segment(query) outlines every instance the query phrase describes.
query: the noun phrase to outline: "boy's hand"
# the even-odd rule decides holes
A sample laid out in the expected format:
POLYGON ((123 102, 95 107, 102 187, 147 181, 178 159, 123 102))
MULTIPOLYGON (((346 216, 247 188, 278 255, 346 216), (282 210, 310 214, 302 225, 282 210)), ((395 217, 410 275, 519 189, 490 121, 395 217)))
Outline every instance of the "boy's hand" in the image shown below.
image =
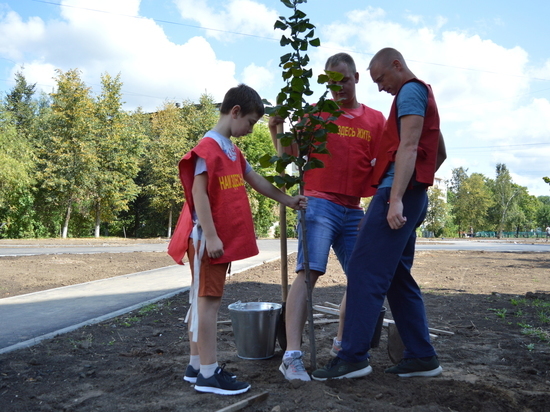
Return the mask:
POLYGON ((211 238, 206 238, 206 248, 208 256, 213 259, 220 258, 224 253, 223 247, 223 243, 219 237, 215 236, 211 238))
POLYGON ((308 198, 302 195, 296 195, 298 196, 290 197, 290 202, 285 206, 287 206, 295 210, 305 210, 307 207, 308 198))

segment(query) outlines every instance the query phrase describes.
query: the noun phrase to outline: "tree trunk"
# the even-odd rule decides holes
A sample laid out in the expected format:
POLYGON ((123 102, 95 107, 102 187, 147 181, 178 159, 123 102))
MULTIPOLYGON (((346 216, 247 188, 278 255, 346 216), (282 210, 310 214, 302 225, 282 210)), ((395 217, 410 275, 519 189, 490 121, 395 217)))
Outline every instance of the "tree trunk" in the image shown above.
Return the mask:
POLYGON ((98 201, 95 206, 95 238, 99 238, 100 236, 100 225, 101 221, 100 216, 100 205, 99 201, 98 201))
POLYGON ((62 231, 62 238, 65 239, 67 238, 68 232, 68 227, 70 219, 72 208, 72 202, 70 202, 67 208, 66 215, 62 231))
POLYGON ((169 239, 171 238, 172 234, 172 227, 173 211, 172 207, 170 207, 169 212, 168 230, 168 234, 167 234, 169 239))

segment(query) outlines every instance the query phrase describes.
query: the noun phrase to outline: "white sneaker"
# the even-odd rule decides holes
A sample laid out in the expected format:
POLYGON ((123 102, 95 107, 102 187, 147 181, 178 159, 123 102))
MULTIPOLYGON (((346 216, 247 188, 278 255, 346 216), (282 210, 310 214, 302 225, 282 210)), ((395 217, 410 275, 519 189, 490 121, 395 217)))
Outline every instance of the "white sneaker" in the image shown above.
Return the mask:
POLYGON ((333 343, 330 351, 330 355, 334 357, 337 357, 338 353, 341 349, 341 343, 339 344, 337 344, 337 339, 335 338, 337 337, 333 338, 333 343))
POLYGON ((283 358, 283 361, 279 369, 284 376, 288 380, 292 380, 296 379, 304 381, 311 381, 311 379, 305 368, 302 358, 302 354, 295 353, 294 352, 290 358, 283 358))

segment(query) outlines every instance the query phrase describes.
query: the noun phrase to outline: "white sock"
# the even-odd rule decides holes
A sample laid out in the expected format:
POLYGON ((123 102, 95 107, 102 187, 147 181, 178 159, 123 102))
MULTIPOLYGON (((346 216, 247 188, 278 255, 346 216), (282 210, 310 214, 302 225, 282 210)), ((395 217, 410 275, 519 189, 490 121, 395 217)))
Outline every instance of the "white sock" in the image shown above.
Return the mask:
POLYGON ((200 356, 198 355, 190 355, 190 357, 189 364, 196 370, 200 369, 200 356))
POLYGON ((202 376, 206 379, 214 375, 215 370, 219 367, 217 362, 209 365, 200 365, 200 372, 202 376))
POLYGON ((283 361, 286 360, 287 360, 293 357, 292 355, 295 353, 299 355, 300 356, 302 356, 302 351, 298 350, 292 350, 290 351, 285 351, 285 353, 283 357, 283 361))

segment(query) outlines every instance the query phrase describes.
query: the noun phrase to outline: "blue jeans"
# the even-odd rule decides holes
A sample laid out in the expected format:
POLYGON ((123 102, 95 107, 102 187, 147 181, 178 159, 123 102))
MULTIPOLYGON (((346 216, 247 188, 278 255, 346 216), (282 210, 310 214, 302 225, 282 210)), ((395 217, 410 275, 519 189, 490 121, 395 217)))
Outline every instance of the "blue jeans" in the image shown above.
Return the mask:
POLYGON ((416 358, 434 356, 436 352, 430 342, 426 314, 420 289, 410 273, 414 257, 416 235, 415 230, 425 218, 428 203, 426 190, 422 187, 416 187, 407 191, 403 197, 404 215, 407 219, 405 226, 397 230, 391 229, 386 219, 391 188, 379 188, 370 205, 357 238, 356 246, 349 261, 348 273, 347 300, 342 347, 338 356, 349 362, 360 362, 369 357, 368 353, 378 317, 386 296, 397 327, 406 348, 403 358, 416 358))
MULTIPOLYGON (((364 215, 362 209, 350 209, 324 199, 309 197, 306 215, 306 232, 310 269, 320 272, 325 273, 331 245, 344 271, 347 271, 347 264, 353 250, 358 231, 359 224, 364 215)), ((301 224, 298 225, 299 243, 296 272, 304 270, 303 261, 302 233, 301 224)))

